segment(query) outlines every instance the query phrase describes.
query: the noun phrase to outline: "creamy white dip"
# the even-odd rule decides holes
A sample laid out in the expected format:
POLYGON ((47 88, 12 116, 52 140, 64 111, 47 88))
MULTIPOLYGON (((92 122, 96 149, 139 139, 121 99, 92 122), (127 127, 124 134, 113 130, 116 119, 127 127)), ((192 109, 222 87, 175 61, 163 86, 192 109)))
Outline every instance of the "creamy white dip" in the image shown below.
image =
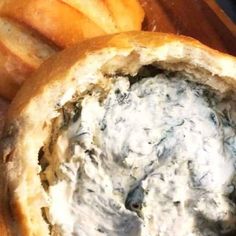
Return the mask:
POLYGON ((96 92, 83 98, 80 104, 81 115, 69 123, 68 129, 64 129, 57 137, 53 147, 54 165, 49 165, 45 172, 50 183, 48 191, 52 204, 48 211, 48 218, 53 227, 54 234, 84 236, 106 235, 113 236, 155 236, 219 235, 234 230, 236 208, 229 196, 234 194, 234 168, 236 160, 235 116, 229 103, 221 101, 221 97, 204 86, 179 78, 170 78, 163 73, 153 78, 146 78, 131 85, 128 78, 124 77, 118 78, 105 100, 99 101, 100 94, 96 92), (55 169, 55 160, 60 160, 57 165, 55 169))

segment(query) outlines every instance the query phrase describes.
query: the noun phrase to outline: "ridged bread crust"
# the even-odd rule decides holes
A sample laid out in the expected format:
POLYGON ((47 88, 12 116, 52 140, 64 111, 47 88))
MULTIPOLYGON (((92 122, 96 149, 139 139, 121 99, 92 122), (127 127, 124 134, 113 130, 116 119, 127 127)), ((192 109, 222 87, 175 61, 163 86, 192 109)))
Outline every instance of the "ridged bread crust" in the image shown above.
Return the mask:
POLYGON ((16 93, 20 86, 27 76, 29 76, 32 72, 38 68, 40 64, 50 56, 58 51, 56 47, 51 46, 37 33, 31 29, 27 29, 20 24, 7 18, 0 17, 0 82, 0 94, 6 98, 11 99, 16 93))
POLYGON ((183 72, 194 75, 195 79, 201 83, 207 84, 221 92, 234 91, 236 87, 236 58, 219 52, 210 48, 191 38, 163 33, 139 32, 128 32, 119 34, 104 36, 88 40, 64 51, 54 56, 44 63, 32 77, 26 81, 11 104, 8 114, 4 133, 1 144, 1 156, 2 178, 6 187, 0 193, 5 204, 10 203, 12 214, 17 223, 6 226, 17 230, 19 235, 44 236, 49 235, 48 225, 42 216, 41 208, 50 204, 44 191, 39 178, 40 167, 38 163, 38 154, 40 149, 45 143, 50 135, 51 120, 58 115, 58 111, 66 102, 71 100, 74 94, 79 95, 94 84, 101 84, 106 87, 106 76, 102 77, 98 75, 126 74, 135 75, 142 65, 154 64, 165 69, 183 72))

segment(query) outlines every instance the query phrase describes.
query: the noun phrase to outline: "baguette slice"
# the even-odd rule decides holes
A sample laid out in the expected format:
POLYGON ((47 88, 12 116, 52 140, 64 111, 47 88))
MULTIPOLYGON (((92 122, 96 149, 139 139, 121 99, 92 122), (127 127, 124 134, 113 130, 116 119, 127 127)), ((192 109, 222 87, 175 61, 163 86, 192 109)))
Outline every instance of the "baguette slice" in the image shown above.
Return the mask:
POLYGON ((32 72, 40 66, 40 64, 57 51, 58 51, 57 47, 50 45, 43 40, 41 36, 36 33, 32 30, 25 27, 7 18, 0 17, 0 82, 0 94, 4 96, 5 98, 10 99, 14 96, 18 88, 25 78, 29 76, 32 72))
POLYGON ((85 0, 87 1, 81 0, 60 0, 62 1, 78 10, 90 19, 99 26, 107 33, 113 33, 118 32, 118 30, 111 16, 111 14, 102 0, 85 0))
POLYGON ((141 6, 138 0, 128 0, 130 1, 122 0, 119 1, 115 0, 104 0, 105 3, 110 11, 119 30, 122 31, 140 30, 142 26, 142 24, 144 17, 144 11, 141 6))
POLYGON ((14 0, 4 0, 3 4, 1 8, 1 15, 10 17, 31 27, 38 31, 57 45, 63 48, 74 44, 84 39, 85 38, 89 38, 104 34, 106 33, 102 29, 81 13, 77 11, 71 7, 65 4, 58 0, 20 0, 22 1, 14 0))
MULTIPOLYGON (((92 88, 98 88, 105 92, 109 91, 113 80, 123 75, 131 77, 137 75, 143 66, 151 65, 161 70, 183 73, 199 83, 205 84, 224 94, 230 93, 235 95, 236 83, 236 58, 209 48, 190 38, 168 34, 147 32, 132 32, 100 37, 86 41, 74 47, 65 50, 52 57, 28 80, 24 84, 10 106, 4 133, 1 144, 1 161, 4 168, 3 174, 7 190, 0 193, 10 200, 12 213, 17 223, 15 227, 19 229, 19 235, 29 236, 46 236, 50 234, 49 228, 56 227, 53 222, 57 219, 51 219, 51 222, 46 222, 41 209, 54 206, 63 217, 67 211, 61 203, 60 192, 57 201, 51 203, 50 194, 43 188, 40 176, 43 167, 39 165, 39 158, 43 148, 50 144, 49 140, 52 134, 57 132, 52 126, 65 105, 71 102, 75 102, 83 96, 91 92, 92 88)), ((54 162, 54 155, 47 160, 54 162)), ((14 227, 9 223, 8 227, 14 227)), ((65 127, 61 127, 63 132, 65 127)), ((63 162, 63 158, 58 161, 63 162)), ((61 235, 57 233, 51 235, 61 235)))

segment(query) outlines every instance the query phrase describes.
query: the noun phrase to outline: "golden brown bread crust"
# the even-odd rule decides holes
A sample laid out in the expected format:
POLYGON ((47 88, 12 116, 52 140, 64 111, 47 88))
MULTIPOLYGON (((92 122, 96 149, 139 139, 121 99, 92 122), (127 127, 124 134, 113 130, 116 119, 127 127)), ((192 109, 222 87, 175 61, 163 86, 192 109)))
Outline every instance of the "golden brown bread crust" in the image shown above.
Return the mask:
POLYGON ((24 27, 18 23, 11 20, 7 18, 0 17, 0 82, 0 95, 7 99, 11 99, 16 93, 24 79, 26 79, 33 71, 39 67, 39 65, 51 55, 57 51, 57 48, 50 45, 38 34, 34 31, 30 29, 24 27))
POLYGON ((112 16, 120 32, 128 31, 133 30, 140 30, 144 16, 144 11, 141 6, 138 0, 128 0, 130 1, 122 0, 117 1, 111 0, 104 0, 104 2, 107 7, 111 13, 112 16), (121 11, 122 13, 122 18, 121 15, 121 11))
POLYGON ((19 89, 20 85, 25 77, 25 76, 30 74, 33 72, 34 68, 31 66, 23 62, 19 57, 8 50, 5 46, 0 43, 0 93, 3 97, 7 99, 11 99, 16 93, 17 90, 19 89))
POLYGON ((103 30, 79 12, 63 3, 57 0, 50 0, 46 1, 42 0, 5 0, 1 10, 1 15, 10 17, 26 24, 40 32, 57 45, 63 48, 74 44, 84 39, 96 36, 105 34, 103 30))
POLYGON ((19 24, 19 23, 8 18, 0 17, 0 42, 11 52, 16 55, 24 62, 30 65, 31 67, 36 68, 52 54, 59 50, 58 48, 50 44, 51 43, 35 31, 31 29, 27 28, 23 25, 19 24))
POLYGON ((87 1, 81 0, 59 0, 71 6, 79 11, 85 15, 91 20, 98 25, 107 33, 114 33, 118 32, 118 29, 114 22, 114 21, 111 16, 111 14, 106 6, 104 1, 98 0, 92 0, 87 1))
POLYGON ((139 32, 124 33, 100 37, 86 41, 74 47, 68 49, 54 56, 41 66, 39 70, 25 83, 11 104, 7 118, 7 122, 1 144, 1 161, 6 171, 4 178, 10 195, 7 196, 13 206, 12 210, 20 228, 21 235, 48 235, 48 227, 42 216, 40 207, 48 205, 38 174, 40 170, 38 164, 38 153, 50 134, 51 121, 57 114, 57 110, 72 98, 73 92, 79 94, 89 88, 91 84, 107 83, 105 77, 97 82, 96 77, 99 73, 112 75, 118 73, 135 75, 142 65, 153 64, 172 70, 181 71, 192 74, 199 82, 207 84, 218 90, 223 92, 235 90, 236 84, 236 58, 213 50, 193 39, 185 37, 161 33, 139 32))

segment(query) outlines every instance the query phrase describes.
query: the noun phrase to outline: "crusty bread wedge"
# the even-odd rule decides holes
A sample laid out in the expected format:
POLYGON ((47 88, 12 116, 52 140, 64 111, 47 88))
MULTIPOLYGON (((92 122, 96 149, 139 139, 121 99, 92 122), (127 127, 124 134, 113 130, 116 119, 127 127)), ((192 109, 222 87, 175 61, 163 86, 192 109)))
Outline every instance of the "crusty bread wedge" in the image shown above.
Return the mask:
POLYGON ((56 0, 20 0, 4 0, 0 13, 4 16, 7 16, 17 20, 17 21, 22 22, 31 27, 37 30, 57 45, 63 48, 69 46, 78 42, 84 39, 104 34, 106 33, 102 29, 81 13, 64 3, 60 1, 56 0))
POLYGON ((120 1, 114 0, 104 0, 113 17, 116 24, 119 29, 119 31, 140 30, 142 25, 142 22, 144 18, 144 11, 141 6, 138 0, 118 0, 120 1))
POLYGON ((31 67, 36 68, 44 61, 50 56, 57 51, 56 47, 48 44, 44 41, 40 35, 33 31, 7 18, 0 17, 0 39, 1 43, 13 53, 23 60, 23 61, 31 66, 31 67))
POLYGON ((19 86, 28 75, 37 68, 38 68, 40 64, 57 51, 56 47, 48 44, 42 38, 42 37, 32 30, 26 28, 18 23, 6 18, 0 17, 0 94, 6 98, 11 99, 15 94, 19 86))
POLYGON ((81 12, 98 25, 107 33, 111 33, 118 32, 118 30, 111 16, 111 14, 104 3, 104 1, 98 0, 60 0, 62 1, 73 7, 81 12))

